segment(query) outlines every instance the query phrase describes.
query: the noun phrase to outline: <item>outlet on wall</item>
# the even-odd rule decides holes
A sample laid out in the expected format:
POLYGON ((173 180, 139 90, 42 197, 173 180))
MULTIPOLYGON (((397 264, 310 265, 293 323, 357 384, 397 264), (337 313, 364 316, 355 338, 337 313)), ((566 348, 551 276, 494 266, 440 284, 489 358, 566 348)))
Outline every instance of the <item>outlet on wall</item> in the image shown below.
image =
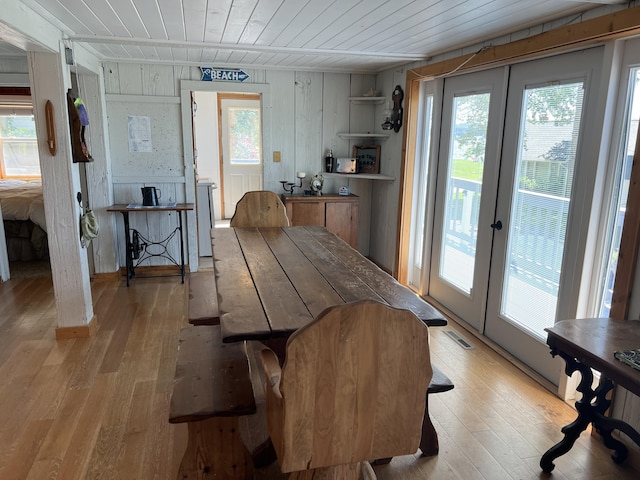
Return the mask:
POLYGON ((273 161, 274 163, 278 163, 281 162, 281 152, 279 151, 274 151, 273 154, 273 161))

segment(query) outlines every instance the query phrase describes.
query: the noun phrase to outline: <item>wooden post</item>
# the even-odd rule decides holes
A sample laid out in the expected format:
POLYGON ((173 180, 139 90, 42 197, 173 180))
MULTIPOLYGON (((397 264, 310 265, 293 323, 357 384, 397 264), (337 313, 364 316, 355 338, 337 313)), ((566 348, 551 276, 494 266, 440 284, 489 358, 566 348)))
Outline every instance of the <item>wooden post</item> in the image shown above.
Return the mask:
POLYGON ((95 325, 91 294, 87 255, 80 243, 80 229, 79 225, 80 211, 75 194, 80 191, 80 179, 77 165, 72 163, 69 124, 67 114, 65 75, 67 67, 61 54, 29 52, 28 57, 33 105, 38 141, 52 275, 57 308, 58 328, 55 335, 59 338, 65 338, 89 336, 95 325), (55 114, 54 118, 58 149, 55 157, 51 155, 47 146, 45 106, 48 99, 52 102, 55 114))

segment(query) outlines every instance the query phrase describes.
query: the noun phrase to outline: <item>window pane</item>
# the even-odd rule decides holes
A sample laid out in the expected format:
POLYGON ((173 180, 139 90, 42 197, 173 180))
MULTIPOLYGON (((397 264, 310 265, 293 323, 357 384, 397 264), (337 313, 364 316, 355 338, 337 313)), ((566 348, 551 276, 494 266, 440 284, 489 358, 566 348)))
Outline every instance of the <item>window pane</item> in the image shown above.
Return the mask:
POLYGON ((614 284, 622 230, 625 215, 632 163, 637 139, 638 124, 640 120, 640 94, 637 87, 640 82, 640 68, 631 69, 628 89, 625 128, 623 134, 622 145, 618 160, 617 177, 611 203, 608 230, 611 234, 607 240, 608 248, 602 275, 599 300, 599 317, 609 317, 614 284))
POLYGON ((237 108, 231 107, 229 110, 229 140, 231 159, 231 164, 237 164, 256 165, 261 163, 261 145, 260 112, 260 108, 237 108))
POLYGON ((579 134, 583 99, 583 83, 548 86, 537 88, 527 88, 524 93, 516 175, 509 228, 506 280, 503 292, 501 314, 539 338, 545 338, 544 328, 554 325, 565 237, 579 134))
POLYGON ((447 188, 444 223, 442 256, 440 266, 440 277, 470 295, 472 289, 475 263, 478 217, 480 207, 481 191, 490 99, 490 93, 457 96, 454 100, 451 138, 449 151, 447 188))
POLYGON ((7 115, 5 116, 0 116, 0 161, 2 161, 4 174, 7 177, 16 177, 25 176, 36 177, 40 176, 40 169, 34 117, 30 115, 7 115))
POLYGON ((414 188, 410 243, 409 264, 407 280, 409 286, 419 289, 422 274, 425 222, 429 165, 429 153, 431 149, 431 136, 433 105, 433 95, 426 95, 423 100, 419 117, 418 130, 419 134, 416 147, 416 157, 414 169, 414 188))

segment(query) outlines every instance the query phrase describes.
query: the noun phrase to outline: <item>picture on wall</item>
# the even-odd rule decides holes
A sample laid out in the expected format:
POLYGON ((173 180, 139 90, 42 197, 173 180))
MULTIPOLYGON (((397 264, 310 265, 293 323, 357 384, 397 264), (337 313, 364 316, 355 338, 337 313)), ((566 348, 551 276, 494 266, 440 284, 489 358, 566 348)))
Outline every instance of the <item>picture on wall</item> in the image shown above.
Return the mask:
POLYGON ((380 174, 380 155, 381 149, 380 145, 373 145, 371 146, 353 146, 353 157, 356 158, 357 169, 358 173, 375 174, 380 174))

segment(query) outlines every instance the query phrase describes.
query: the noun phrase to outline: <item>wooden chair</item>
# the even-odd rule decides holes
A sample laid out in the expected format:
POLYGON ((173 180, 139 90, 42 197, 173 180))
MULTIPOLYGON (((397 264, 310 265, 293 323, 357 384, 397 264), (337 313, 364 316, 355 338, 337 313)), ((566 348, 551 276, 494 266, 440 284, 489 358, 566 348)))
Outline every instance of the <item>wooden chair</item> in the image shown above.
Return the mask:
POLYGON ((369 460, 416 453, 420 442, 422 421, 425 411, 425 397, 432 374, 430 362, 428 329, 412 312, 397 309, 372 301, 360 301, 327 308, 314 321, 292 334, 287 343, 285 364, 280 368, 277 357, 271 350, 262 350, 261 359, 266 375, 267 424, 283 473, 292 472, 289 479, 356 479, 366 475, 369 460))
POLYGON ((282 227, 289 226, 289 220, 286 214, 285 206, 276 193, 269 191, 251 191, 246 193, 237 203, 235 212, 230 222, 230 227, 282 227))

